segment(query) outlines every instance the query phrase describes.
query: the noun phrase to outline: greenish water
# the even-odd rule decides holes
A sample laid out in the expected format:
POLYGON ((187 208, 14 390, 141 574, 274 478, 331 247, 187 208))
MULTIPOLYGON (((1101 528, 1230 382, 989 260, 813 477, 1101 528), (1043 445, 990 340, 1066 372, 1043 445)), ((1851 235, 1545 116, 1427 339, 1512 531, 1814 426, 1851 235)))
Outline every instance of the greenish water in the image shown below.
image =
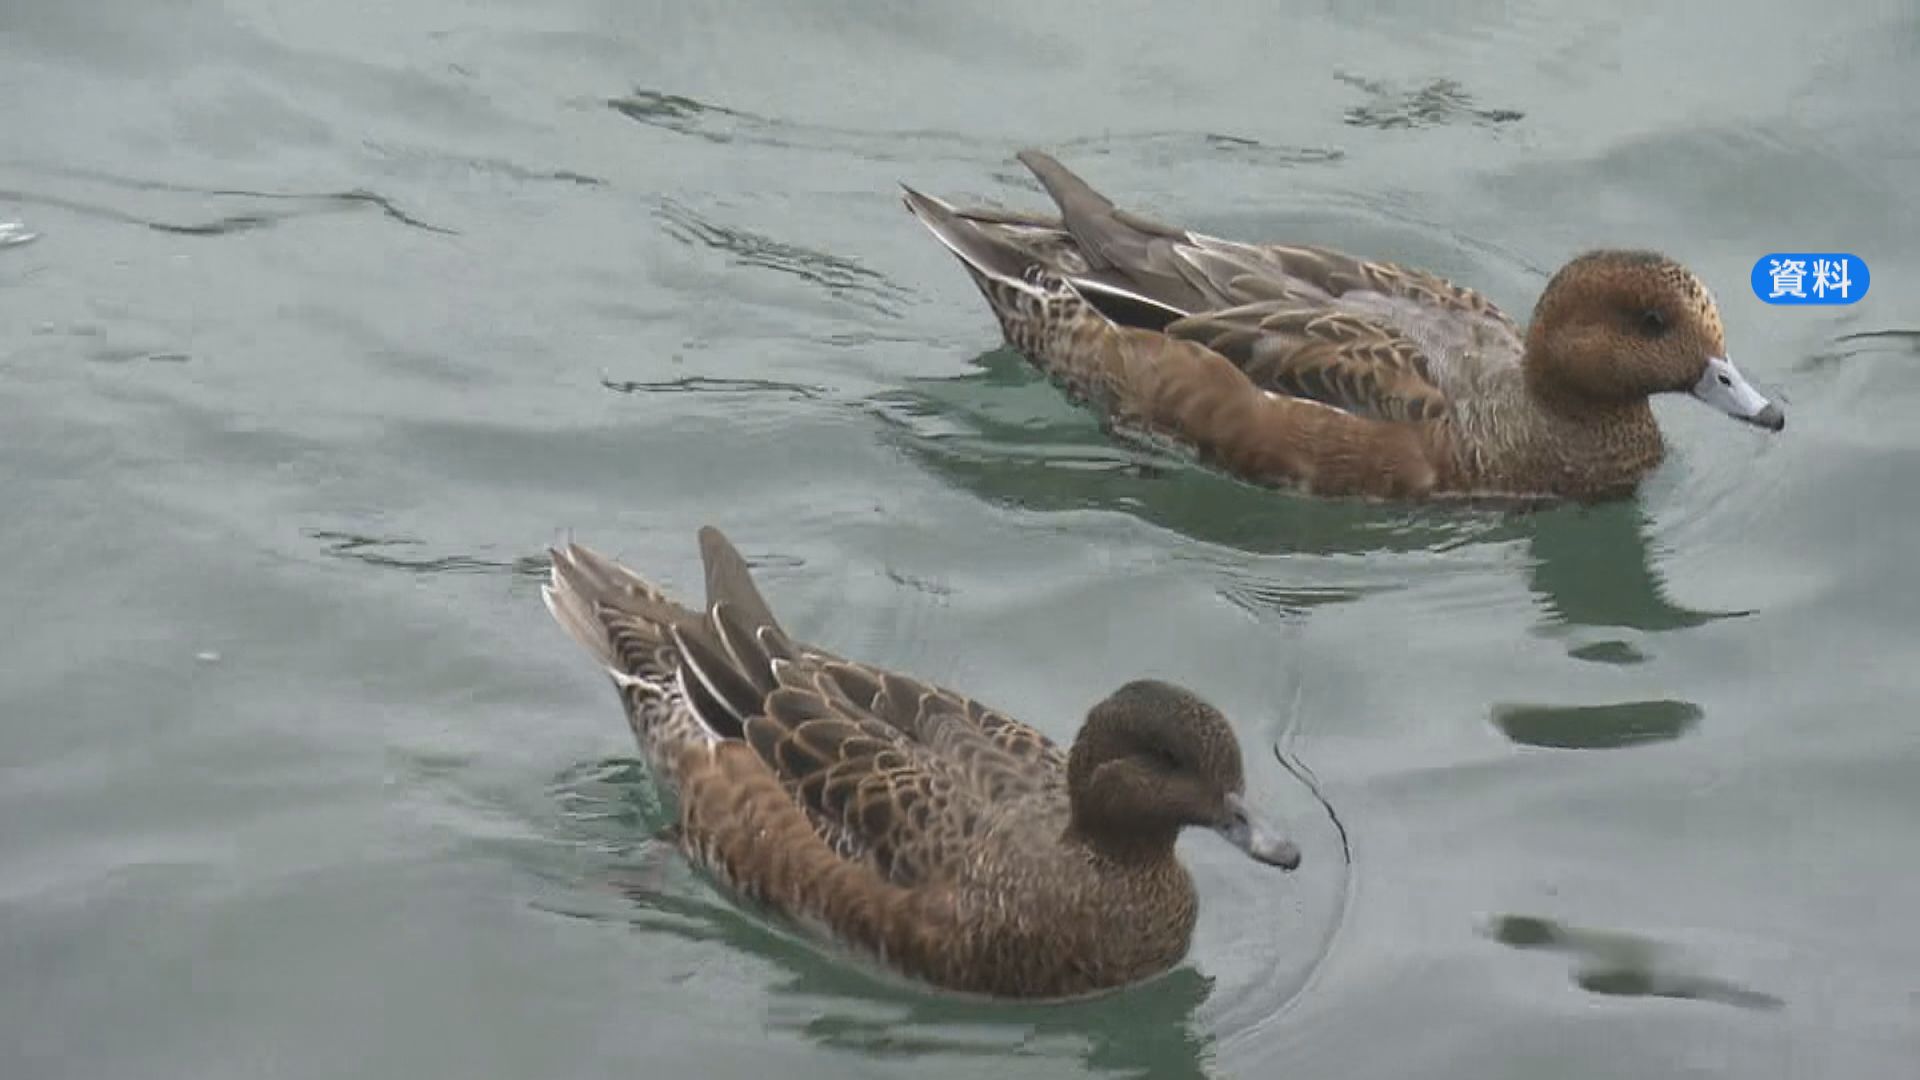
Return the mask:
POLYGON ((0 3, 0 217, 39 238, 0 249, 0 476, 0 1072, 12 1077, 779 1076, 1906 1077, 1920 1058, 1920 870, 1914 536, 1920 535, 1920 211, 1920 20, 1899 5, 1237 5, 805 4, 177 2, 0 3), (1090 702, 1137 674, 1186 682, 1230 713, 1248 749, 1253 798, 1292 825, 1307 853, 1299 874, 1266 873, 1204 836, 1184 844, 1205 904, 1190 963, 1151 986, 1057 1009, 962 1005, 878 982, 756 926, 649 843, 660 810, 606 686, 539 606, 544 545, 568 531, 687 591, 700 584, 693 530, 709 521, 739 541, 788 626, 832 648, 967 688, 1065 738, 1090 702), (1553 267, 1584 246, 1659 246, 1717 288, 1735 360, 1790 416, 1775 439, 1680 400, 1658 407, 1676 453, 1634 502, 1523 515, 1303 503, 1116 446, 1009 353, 961 270, 898 206, 896 181, 955 198, 1042 205, 1011 153, 1043 145, 1132 208, 1230 237, 1320 241, 1453 274, 1523 313, 1553 267), (1851 250, 1873 267, 1873 293, 1853 308, 1766 308, 1745 284, 1761 254, 1851 250), (1311 769, 1344 821, 1353 850, 1278 760, 1276 747, 1311 769))

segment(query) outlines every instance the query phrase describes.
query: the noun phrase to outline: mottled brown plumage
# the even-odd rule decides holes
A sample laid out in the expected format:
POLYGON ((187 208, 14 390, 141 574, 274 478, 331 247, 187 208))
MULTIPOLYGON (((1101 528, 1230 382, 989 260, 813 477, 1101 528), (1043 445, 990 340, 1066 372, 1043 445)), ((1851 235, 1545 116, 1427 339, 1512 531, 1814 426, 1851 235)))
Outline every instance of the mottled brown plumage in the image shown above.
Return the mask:
POLYGON ((949 990, 1006 997, 1062 998, 1114 988, 1160 972, 1184 957, 1196 915, 1193 884, 1173 852, 1183 826, 1212 827, 1256 859, 1292 869, 1298 848, 1255 825, 1244 805, 1240 748, 1221 715, 1185 690, 1154 681, 1131 682, 1094 707, 1068 753, 1025 724, 950 690, 797 643, 776 623, 737 552, 716 529, 700 531, 708 591, 703 613, 682 607, 626 568, 576 543, 555 551, 545 598, 553 617, 611 673, 645 759, 679 801, 679 841, 687 855, 727 888, 899 972, 949 990))
POLYGON ((989 301, 1010 344, 1120 427, 1174 440, 1241 478, 1320 494, 1405 498, 1480 496, 1603 498, 1627 493, 1663 459, 1664 445, 1647 399, 1658 392, 1689 391, 1735 417, 1778 431, 1782 412, 1752 389, 1726 359, 1721 320, 1710 294, 1692 273, 1664 256, 1647 252, 1595 251, 1572 260, 1550 280, 1525 331, 1486 297, 1427 272, 1314 247, 1243 244, 1161 225, 1120 210, 1051 157, 1029 150, 1020 155, 1062 210, 1059 218, 957 207, 907 189, 906 205, 962 262, 989 301))

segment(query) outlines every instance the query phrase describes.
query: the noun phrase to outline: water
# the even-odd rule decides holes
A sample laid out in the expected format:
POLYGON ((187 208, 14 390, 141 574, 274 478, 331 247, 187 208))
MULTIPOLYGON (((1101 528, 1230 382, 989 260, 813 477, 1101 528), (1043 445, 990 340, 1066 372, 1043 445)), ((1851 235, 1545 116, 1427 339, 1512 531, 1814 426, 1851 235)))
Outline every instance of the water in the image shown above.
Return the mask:
POLYGON ((1920 216, 1914 209, 1920 21, 1897 5, 1335 5, 1188 7, 601 2, 351 4, 11 0, 0 17, 0 596, 11 631, 0 657, 0 1053, 8 1077, 702 1075, 1557 1077, 1909 1077, 1920 1041, 1914 625, 1920 453, 1920 216), (1184 844, 1205 904, 1191 962, 1149 987, 1066 1009, 960 1005, 872 980, 747 920, 651 844, 660 811, 607 690, 538 604, 544 545, 569 531, 686 590, 700 581, 693 530, 707 521, 735 536, 788 625, 831 647, 970 689, 1066 738, 1089 703, 1136 674, 1188 682, 1230 713, 1247 747, 1255 801, 1290 822, 1307 852, 1298 875, 1265 873, 1205 836, 1184 844), (1676 454, 1633 502, 1525 516, 1302 503, 1117 446, 1008 353, 959 267, 897 205, 896 181, 959 199, 1042 205, 1011 153, 1044 145, 1132 208, 1228 236, 1323 241, 1456 274, 1523 313, 1553 267, 1584 246, 1659 246, 1718 288, 1734 357, 1791 420, 1774 439, 1680 400, 1658 406, 1676 454), (1795 250, 1857 252, 1873 268, 1873 294, 1852 308, 1767 308, 1745 283, 1757 256, 1795 250), (1348 829, 1353 850, 1278 762, 1276 747, 1311 768, 1348 829))

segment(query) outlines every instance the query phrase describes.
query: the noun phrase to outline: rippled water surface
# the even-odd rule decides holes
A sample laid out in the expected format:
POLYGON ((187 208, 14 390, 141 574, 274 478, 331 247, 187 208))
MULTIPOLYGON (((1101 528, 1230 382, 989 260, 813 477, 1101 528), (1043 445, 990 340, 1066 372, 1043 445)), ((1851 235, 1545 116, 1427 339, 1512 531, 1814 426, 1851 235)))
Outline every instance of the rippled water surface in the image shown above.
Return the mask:
POLYGON ((10 1077, 980 1076, 1907 1077, 1920 1056, 1920 735, 1916 735, 1920 417, 1920 20, 1901 4, 1228 5, 772 3, 13 0, 0 6, 0 515, 0 1070, 10 1077), (835 649, 970 689, 1065 739, 1091 701, 1142 673, 1191 684, 1230 714, 1248 751, 1252 796, 1298 832, 1307 862, 1294 876, 1264 872, 1204 835, 1182 843, 1205 905, 1190 962, 1149 986, 1066 1008, 981 1007, 908 991, 821 956, 734 910, 650 840, 664 816, 604 682, 550 623, 536 595, 547 543, 570 531, 686 591, 700 586, 694 528, 710 521, 737 539, 789 627, 835 649), (1585 246, 1659 246, 1717 288, 1736 360, 1790 415, 1772 439, 1682 400, 1657 407, 1675 452, 1633 502, 1526 514, 1313 503, 1259 491, 1114 442, 1008 351, 960 268, 899 207, 897 181, 967 201, 1043 205, 1012 153, 1044 145, 1131 208, 1225 236, 1324 242, 1453 274, 1524 313, 1554 266, 1585 246), (1854 307, 1766 308, 1746 287, 1756 257, 1802 250, 1857 252, 1873 267, 1873 293, 1854 307), (1310 769, 1347 828, 1343 837, 1275 752, 1310 769))

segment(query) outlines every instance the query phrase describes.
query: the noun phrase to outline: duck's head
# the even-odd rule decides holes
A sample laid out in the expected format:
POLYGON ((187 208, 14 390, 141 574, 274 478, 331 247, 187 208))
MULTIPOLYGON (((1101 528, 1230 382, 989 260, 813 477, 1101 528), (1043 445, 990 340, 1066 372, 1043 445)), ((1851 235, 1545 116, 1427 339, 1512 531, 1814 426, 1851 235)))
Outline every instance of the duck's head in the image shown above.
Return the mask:
POLYGON ((1184 689, 1162 682, 1143 680, 1128 683, 1094 707, 1073 744, 1069 755, 1068 780, 1073 830, 1101 852, 1120 858, 1169 856, 1179 830, 1190 825, 1212 829, 1256 860, 1290 870, 1300 863, 1299 847, 1256 819, 1245 802, 1242 759, 1235 735, 1219 712, 1184 689))
POLYGON ((1727 357, 1722 322, 1712 295, 1692 272, 1657 252, 1597 251, 1577 257, 1555 273, 1538 301, 1527 337, 1528 380, 1545 399, 1575 409, 1603 410, 1665 392, 1685 392, 1736 418, 1776 432, 1785 426, 1783 411, 1750 385, 1727 357))

